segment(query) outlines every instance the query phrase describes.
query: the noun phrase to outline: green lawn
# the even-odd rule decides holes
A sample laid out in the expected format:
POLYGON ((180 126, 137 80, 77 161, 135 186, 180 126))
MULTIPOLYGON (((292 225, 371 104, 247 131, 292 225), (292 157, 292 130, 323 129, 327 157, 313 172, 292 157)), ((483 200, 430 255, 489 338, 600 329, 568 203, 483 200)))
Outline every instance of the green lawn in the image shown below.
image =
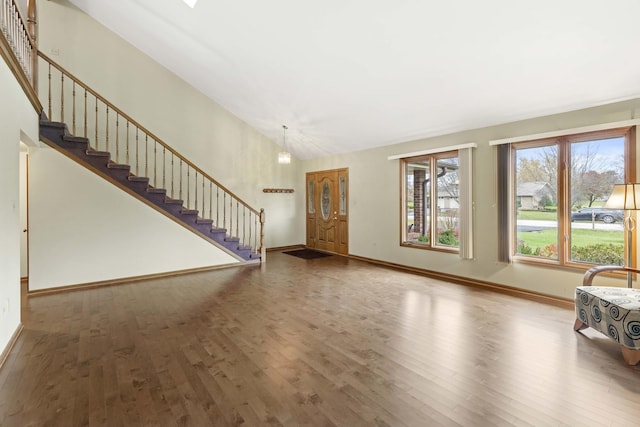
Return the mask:
MULTIPOLYGON (((557 218, 557 211, 546 211, 524 210, 518 210, 517 215, 517 219, 526 220, 546 220, 555 221, 557 218)), ((604 203, 595 202, 592 207, 601 207, 604 203)))
POLYGON ((557 221, 557 212, 535 211, 521 210, 523 211, 518 211, 517 219, 522 220, 538 220, 557 221))
MULTIPOLYGON (((610 231, 583 229, 577 229, 572 231, 571 242, 573 246, 585 246, 597 243, 602 243, 606 244, 610 243, 623 245, 624 239, 623 231, 610 231)), ((544 247, 551 244, 557 244, 557 229, 547 229, 537 232, 518 232, 517 238, 524 241, 532 248, 539 247, 544 247)))

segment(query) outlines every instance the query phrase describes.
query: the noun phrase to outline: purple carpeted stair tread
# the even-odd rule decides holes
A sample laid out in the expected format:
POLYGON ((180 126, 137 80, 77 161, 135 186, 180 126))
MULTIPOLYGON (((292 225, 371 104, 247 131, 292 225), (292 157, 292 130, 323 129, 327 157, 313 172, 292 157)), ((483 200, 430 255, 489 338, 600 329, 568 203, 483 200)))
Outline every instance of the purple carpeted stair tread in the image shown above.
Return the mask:
POLYGON ((143 182, 147 183, 149 182, 149 178, 147 177, 138 176, 134 175, 131 175, 126 178, 131 182, 143 182))
POLYGON ((104 157, 110 157, 110 152, 104 151, 100 151, 92 149, 87 149, 86 152, 87 156, 104 157))
POLYGON ((129 170, 130 168, 130 166, 126 164, 122 164, 113 162, 109 162, 107 165, 107 168, 112 169, 129 170))
POLYGON ((165 197, 164 203, 169 204, 176 204, 183 205, 184 201, 179 199, 173 199, 169 197, 165 197))
POLYGON ((166 189, 161 188, 149 187, 148 189, 147 187, 147 192, 157 194, 166 194, 166 189))
POLYGON ((88 144, 89 142, 88 138, 75 136, 70 135, 66 135, 62 137, 65 142, 70 142, 82 144, 88 144))

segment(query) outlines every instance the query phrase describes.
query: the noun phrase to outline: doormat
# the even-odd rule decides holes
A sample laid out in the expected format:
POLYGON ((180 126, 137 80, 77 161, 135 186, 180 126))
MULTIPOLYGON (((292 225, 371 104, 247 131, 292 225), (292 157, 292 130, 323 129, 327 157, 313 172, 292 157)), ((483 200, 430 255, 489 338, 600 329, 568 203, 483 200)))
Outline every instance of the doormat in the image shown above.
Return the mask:
POLYGON ((313 259, 326 257, 331 256, 331 254, 320 252, 310 249, 300 249, 296 250, 286 251, 282 253, 305 259, 313 259))

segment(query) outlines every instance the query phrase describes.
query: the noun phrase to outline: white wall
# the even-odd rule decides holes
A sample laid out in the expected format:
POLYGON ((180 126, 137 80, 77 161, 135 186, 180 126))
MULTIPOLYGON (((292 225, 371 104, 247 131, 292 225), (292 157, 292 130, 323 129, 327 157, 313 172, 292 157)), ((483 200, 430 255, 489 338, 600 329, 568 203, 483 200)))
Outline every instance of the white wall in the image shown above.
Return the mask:
POLYGON ((580 284, 583 272, 556 269, 517 263, 508 265, 497 262, 499 226, 497 219, 496 148, 488 146, 490 140, 624 120, 640 117, 640 99, 595 108, 448 135, 320 159, 305 161, 298 179, 304 180, 304 172, 345 167, 349 167, 349 228, 350 254, 424 269, 443 272, 567 298, 573 298, 575 287, 580 284), (462 261, 458 255, 417 249, 400 246, 400 179, 399 160, 387 160, 387 156, 459 144, 473 141, 479 145, 475 151, 474 180, 475 260, 462 261))
POLYGON ((195 268, 238 263, 234 258, 157 211, 51 148, 31 148, 30 153, 29 184, 30 223, 30 268, 29 289, 33 290, 195 268))
POLYGON ((295 158, 289 166, 278 165, 276 159, 280 147, 192 87, 112 32, 66 1, 39 2, 39 29, 40 49, 181 153, 255 208, 265 208, 267 218, 266 247, 276 247, 302 243, 304 239, 303 181, 296 181, 299 171, 299 163, 295 158), (263 193, 262 188, 295 188, 295 194, 275 194, 263 193))
POLYGON ((25 23, 27 19, 27 0, 16 0, 16 3, 18 6, 19 11, 24 20, 25 23))
POLYGON ((22 132, 35 141, 38 137, 38 116, 4 61, 0 58, 0 207, 0 352, 5 348, 20 322, 20 233, 19 200, 19 145, 22 132))

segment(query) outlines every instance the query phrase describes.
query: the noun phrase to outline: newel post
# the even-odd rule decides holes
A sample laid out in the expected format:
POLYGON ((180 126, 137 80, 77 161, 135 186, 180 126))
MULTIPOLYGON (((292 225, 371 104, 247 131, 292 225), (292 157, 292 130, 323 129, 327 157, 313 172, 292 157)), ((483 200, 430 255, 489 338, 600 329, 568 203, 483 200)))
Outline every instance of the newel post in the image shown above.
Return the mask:
POLYGON ((32 41, 33 45, 31 46, 32 52, 32 56, 31 58, 32 62, 31 66, 32 70, 32 86, 37 95, 38 89, 38 35, 37 12, 37 7, 36 0, 27 0, 27 30, 32 41))
POLYGON ((265 263, 266 261, 266 248, 264 244, 264 231, 265 217, 266 217, 265 213, 264 208, 261 208, 260 213, 260 247, 261 259, 261 263, 265 263))

